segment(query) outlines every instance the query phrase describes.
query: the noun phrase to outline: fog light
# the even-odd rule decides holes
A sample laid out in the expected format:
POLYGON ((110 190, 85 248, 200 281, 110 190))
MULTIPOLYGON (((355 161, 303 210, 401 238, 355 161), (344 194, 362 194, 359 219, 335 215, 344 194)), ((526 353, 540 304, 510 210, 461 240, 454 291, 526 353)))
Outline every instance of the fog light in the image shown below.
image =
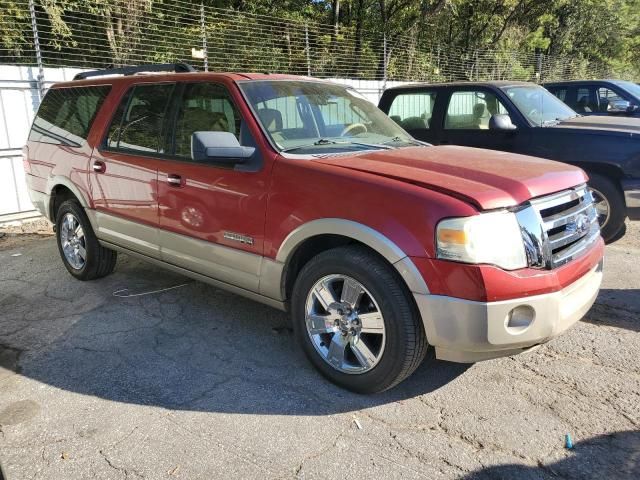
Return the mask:
POLYGON ((521 333, 529 327, 535 318, 535 311, 530 305, 523 305, 516 307, 510 311, 506 318, 506 328, 509 333, 516 334, 521 333))

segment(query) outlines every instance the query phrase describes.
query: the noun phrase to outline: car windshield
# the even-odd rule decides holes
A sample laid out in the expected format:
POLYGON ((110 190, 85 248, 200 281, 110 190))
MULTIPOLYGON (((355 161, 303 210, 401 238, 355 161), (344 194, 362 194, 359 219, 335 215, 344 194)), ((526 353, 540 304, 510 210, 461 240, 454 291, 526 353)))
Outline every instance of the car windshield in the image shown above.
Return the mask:
POLYGON ((577 113, 544 88, 535 85, 507 87, 504 90, 522 114, 533 124, 537 126, 547 126, 558 122, 564 120, 578 116, 577 113))
POLYGON ((307 81, 267 80, 259 81, 240 82, 240 86, 263 128, 280 151, 298 154, 326 154, 373 149, 384 149, 419 144, 408 134, 374 105, 353 89, 327 83, 307 81))
POLYGON ((640 85, 627 81, 616 81, 614 83, 627 91, 631 94, 638 99, 640 99, 640 85))

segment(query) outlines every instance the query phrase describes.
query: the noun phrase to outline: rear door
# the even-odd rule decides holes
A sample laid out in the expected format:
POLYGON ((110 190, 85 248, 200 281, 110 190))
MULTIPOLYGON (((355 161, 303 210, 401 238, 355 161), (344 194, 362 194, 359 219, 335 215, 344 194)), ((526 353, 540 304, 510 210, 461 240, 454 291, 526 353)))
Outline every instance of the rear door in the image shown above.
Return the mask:
POLYGON ((438 142, 438 123, 435 116, 438 93, 435 89, 431 90, 419 89, 421 90, 413 90, 401 91, 395 94, 388 105, 380 105, 388 116, 416 139, 432 143, 438 142))
POLYGON ((171 155, 159 164, 159 179, 160 237, 163 260, 201 274, 253 291, 258 291, 259 271, 262 259, 266 205, 270 171, 247 120, 249 110, 238 108, 244 104, 237 93, 233 94, 228 85, 211 81, 182 84, 174 106, 171 155), (242 145, 256 148, 254 156, 243 164, 229 165, 193 161, 191 155, 191 135, 197 131, 221 131, 233 133, 242 145))
POLYGON ((112 119, 105 138, 100 148, 94 152, 91 163, 90 183, 98 228, 98 236, 104 240, 156 258, 160 256, 158 233, 158 164, 166 152, 167 114, 176 83, 135 84, 124 94, 112 119))
POLYGON ((484 87, 457 87, 449 91, 438 143, 507 151, 518 151, 524 140, 526 129, 518 128, 519 116, 509 108, 510 104, 502 99, 496 92, 484 87), (488 127, 492 115, 508 115, 517 129, 511 130, 495 130, 488 127))

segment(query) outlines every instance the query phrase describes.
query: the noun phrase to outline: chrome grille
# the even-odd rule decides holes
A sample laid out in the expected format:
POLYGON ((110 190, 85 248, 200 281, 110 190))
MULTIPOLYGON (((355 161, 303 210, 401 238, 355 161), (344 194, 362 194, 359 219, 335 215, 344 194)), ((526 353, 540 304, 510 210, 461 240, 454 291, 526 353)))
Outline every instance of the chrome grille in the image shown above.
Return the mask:
POLYGON ((516 213, 520 224, 529 264, 533 267, 551 269, 561 266, 578 257, 596 241, 600 233, 597 216, 592 196, 585 184, 575 188, 532 200, 516 213))

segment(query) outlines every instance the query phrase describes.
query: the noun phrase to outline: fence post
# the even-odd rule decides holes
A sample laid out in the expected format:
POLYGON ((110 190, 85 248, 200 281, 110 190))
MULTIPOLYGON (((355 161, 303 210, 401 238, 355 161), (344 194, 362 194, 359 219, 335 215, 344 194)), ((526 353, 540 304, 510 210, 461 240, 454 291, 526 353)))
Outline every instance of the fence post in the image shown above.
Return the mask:
POLYGON ((386 88, 387 78, 387 41, 386 32, 384 32, 383 35, 383 82, 384 88, 386 88))
POLYGON ((310 50, 309 39, 308 28, 308 24, 305 23, 305 49, 306 53, 307 71, 307 75, 311 77, 311 71, 310 50))
POLYGON ((37 76, 37 84, 41 100, 44 95, 44 70, 38 32, 37 23, 34 0, 29 0, 29 5, 34 41, 34 46, 36 55, 36 59, 39 72, 37 76))
POLYGON ((205 11, 203 2, 202 1, 200 6, 201 20, 201 27, 202 43, 203 55, 204 71, 208 71, 208 52, 206 31, 205 16, 205 11))
POLYGON ((537 63, 536 61, 537 67, 537 79, 538 83, 542 83, 542 74, 543 58, 543 54, 538 52, 537 57, 537 63))

